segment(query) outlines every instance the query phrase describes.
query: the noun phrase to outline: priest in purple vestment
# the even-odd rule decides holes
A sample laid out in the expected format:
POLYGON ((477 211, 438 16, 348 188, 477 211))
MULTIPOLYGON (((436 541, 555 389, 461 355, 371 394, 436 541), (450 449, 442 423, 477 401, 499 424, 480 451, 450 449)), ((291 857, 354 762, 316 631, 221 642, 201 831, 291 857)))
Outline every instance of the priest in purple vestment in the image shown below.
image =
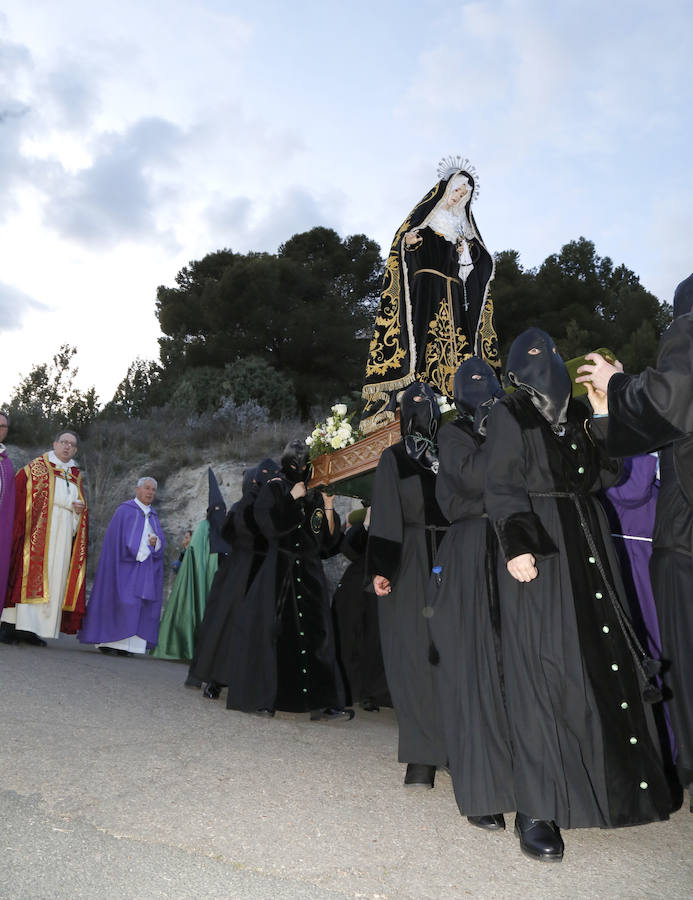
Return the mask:
POLYGON ((0 412, 0 611, 2 611, 7 586, 14 517, 15 491, 15 475, 13 465, 7 454, 4 444, 8 429, 9 421, 7 414, 0 412))
POLYGON ((157 490, 157 481, 149 476, 138 480, 135 499, 120 504, 107 528, 91 595, 79 640, 85 643, 97 643, 101 652, 128 655, 133 652, 143 653, 157 645, 162 600, 164 536, 156 513, 151 506, 157 490))

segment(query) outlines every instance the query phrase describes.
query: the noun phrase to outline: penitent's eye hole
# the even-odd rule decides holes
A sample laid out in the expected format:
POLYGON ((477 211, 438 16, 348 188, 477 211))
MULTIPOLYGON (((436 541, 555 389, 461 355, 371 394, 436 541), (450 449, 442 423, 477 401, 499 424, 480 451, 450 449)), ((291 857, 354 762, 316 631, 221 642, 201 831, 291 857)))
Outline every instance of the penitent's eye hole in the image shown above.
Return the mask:
POLYGON ((473 374, 472 376, 472 380, 478 381, 482 380, 482 376, 478 374, 473 374))
POLYGON ((542 351, 541 350, 541 349, 537 347, 532 347, 528 352, 528 354, 533 356, 540 355, 542 351))

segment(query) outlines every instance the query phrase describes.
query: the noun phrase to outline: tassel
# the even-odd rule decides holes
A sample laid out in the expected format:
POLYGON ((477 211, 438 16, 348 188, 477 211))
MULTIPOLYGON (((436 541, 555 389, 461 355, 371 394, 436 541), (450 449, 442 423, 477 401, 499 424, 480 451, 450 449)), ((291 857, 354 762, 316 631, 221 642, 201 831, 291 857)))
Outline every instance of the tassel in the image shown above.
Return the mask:
POLYGON ((649 657, 644 657, 642 660, 642 668, 649 679, 661 673, 662 665, 660 661, 649 657))
POLYGON ((647 685, 642 692, 642 697, 644 702, 650 704, 654 704, 662 701, 663 697, 661 690, 654 685, 647 685))

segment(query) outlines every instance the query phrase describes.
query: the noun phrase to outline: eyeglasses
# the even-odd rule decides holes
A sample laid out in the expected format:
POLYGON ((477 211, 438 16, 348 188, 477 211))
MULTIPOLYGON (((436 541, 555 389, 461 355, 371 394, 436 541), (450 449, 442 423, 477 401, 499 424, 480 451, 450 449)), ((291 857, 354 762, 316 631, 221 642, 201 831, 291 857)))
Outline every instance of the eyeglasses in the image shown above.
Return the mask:
POLYGON ((65 440, 59 440, 55 443, 68 447, 75 446, 77 446, 77 443, 73 441, 65 440))

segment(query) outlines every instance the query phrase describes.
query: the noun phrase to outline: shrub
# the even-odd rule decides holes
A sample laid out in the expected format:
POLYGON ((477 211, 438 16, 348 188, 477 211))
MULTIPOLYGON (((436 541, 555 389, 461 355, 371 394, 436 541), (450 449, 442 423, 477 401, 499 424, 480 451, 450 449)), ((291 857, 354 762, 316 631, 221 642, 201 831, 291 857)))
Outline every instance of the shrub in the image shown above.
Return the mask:
POLYGON ((265 360, 256 356, 248 356, 224 367, 223 387, 226 394, 232 398, 236 404, 242 404, 248 401, 256 401, 259 406, 266 408, 273 419, 294 417, 296 413, 296 400, 291 380, 277 371, 274 367, 265 360))

